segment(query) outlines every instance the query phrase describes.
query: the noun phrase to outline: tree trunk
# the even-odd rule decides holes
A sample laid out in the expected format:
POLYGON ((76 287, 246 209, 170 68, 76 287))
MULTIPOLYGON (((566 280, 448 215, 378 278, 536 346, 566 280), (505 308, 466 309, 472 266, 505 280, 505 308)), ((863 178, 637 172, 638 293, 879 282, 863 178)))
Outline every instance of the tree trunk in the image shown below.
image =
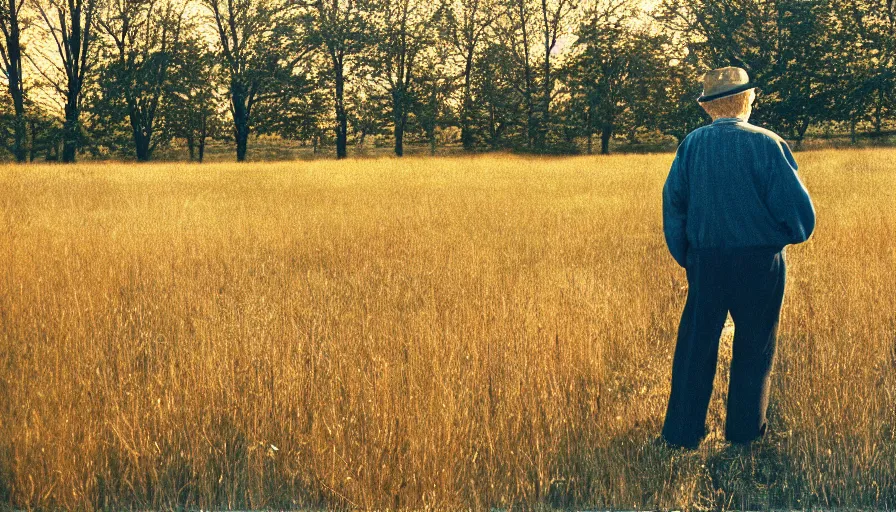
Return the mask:
POLYGON ((235 137, 237 162, 243 162, 246 160, 247 146, 249 131, 249 111, 247 107, 247 100, 246 95, 241 84, 232 84, 231 88, 232 96, 232 110, 234 122, 234 129, 235 137))
POLYGON ((394 151, 396 156, 401 157, 404 155, 403 149, 403 142, 404 128, 403 123, 397 121, 394 128, 395 146, 394 151))
POLYGON ((132 133, 136 156, 138 162, 146 162, 150 160, 151 154, 151 149, 150 144, 152 128, 152 120, 147 116, 144 118, 143 112, 135 100, 128 93, 127 98, 129 120, 132 128, 132 133))
POLYGON ((198 162, 203 164, 207 138, 208 136, 208 113, 203 113, 200 115, 198 135, 198 162))
POLYGON ((13 98, 15 112, 14 129, 14 140, 13 153, 17 162, 22 163, 26 162, 27 150, 27 129, 24 109, 23 96, 21 89, 12 86, 14 78, 10 76, 10 88, 13 98))
POLYGON ((63 129, 63 138, 62 161, 65 163, 74 163, 76 160, 76 153, 78 144, 79 128, 79 110, 76 99, 77 94, 69 89, 68 95, 68 99, 65 106, 65 119, 63 129))
POLYGON ((612 123, 606 123, 602 126, 601 137, 601 154, 606 155, 610 154, 609 147, 609 143, 611 139, 614 127, 612 123))
POLYGON ((519 6, 519 19, 521 28, 523 65, 525 84, 524 97, 527 109, 527 145, 530 150, 535 149, 537 136, 538 124, 535 113, 535 107, 533 98, 534 92, 532 72, 529 56, 529 37, 526 22, 527 18, 525 14, 525 2, 520 1, 517 5, 519 6))
POLYGON ((496 120, 496 116, 494 103, 489 103, 489 144, 493 150, 497 149, 499 141, 498 138, 498 132, 496 120))
POLYGON ((150 160, 151 156, 151 127, 144 128, 141 121, 142 116, 136 105, 132 105, 130 115, 133 138, 135 146, 136 157, 138 162, 146 162, 150 160))
POLYGON ((465 151, 472 151, 474 144, 471 123, 472 97, 471 89, 472 82, 473 53, 471 49, 467 54, 464 71, 463 101, 462 105, 461 122, 461 139, 463 147, 465 151))
POLYGON ((526 93, 527 115, 527 144, 530 149, 537 149, 537 137, 536 133, 538 129, 538 123, 536 117, 531 92, 527 89, 526 93))
POLYGON ((593 105, 590 101, 586 113, 586 126, 585 124, 587 139, 587 154, 592 156, 593 152, 593 135, 594 131, 593 126, 593 105))
POLYGON ((63 91, 65 97, 64 120, 62 135, 62 162, 75 163, 80 139, 80 101, 85 73, 88 66, 87 58, 91 41, 92 21, 94 10, 93 3, 89 2, 85 5, 78 1, 68 1, 69 10, 61 8, 57 9, 59 27, 62 32, 62 41, 56 41, 62 68, 65 72, 65 83, 63 91))
POLYGON ((432 116, 428 123, 426 131, 430 146, 430 153, 433 157, 436 153, 436 148, 437 144, 436 137, 436 131, 438 124, 438 117, 439 113, 438 104, 438 89, 434 86, 430 98, 429 110, 432 116))
POLYGON ((136 156, 138 162, 145 162, 149 161, 151 157, 150 140, 150 136, 141 130, 139 130, 134 132, 136 156))
POLYGON ((195 141, 194 137, 192 133, 186 137, 186 140, 188 148, 189 160, 194 162, 195 156, 195 141))
POLYGON ((335 92, 336 96, 335 100, 336 130, 336 153, 337 159, 342 159, 347 157, 347 117, 344 102, 344 69, 342 57, 333 57, 334 64, 335 80, 335 92))
POLYGON ((25 163, 27 155, 27 123, 24 108, 24 93, 22 71, 22 59, 19 24, 19 9, 15 1, 9 0, 5 10, 9 32, 5 34, 6 52, 8 59, 6 69, 8 88, 12 98, 14 107, 14 135, 13 154, 17 162, 25 163))
POLYGON ((856 123, 856 119, 852 116, 849 122, 850 128, 850 140, 852 145, 853 145, 857 144, 856 123))
POLYGON ((36 155, 37 151, 36 147, 37 133, 37 129, 35 121, 30 119, 29 124, 30 137, 29 154, 29 158, 30 162, 34 162, 36 155))
MULTIPOLYGON (((541 149, 545 149, 547 141, 547 134, 550 123, 550 108, 552 88, 550 58, 551 45, 549 40, 551 39, 549 29, 545 25, 544 36, 545 38, 544 43, 545 55, 543 65, 542 103, 540 124, 537 133, 537 146, 541 149)), ((547 7, 546 0, 542 0, 542 5, 543 13, 546 13, 547 7)))
POLYGON ((393 111, 394 133, 395 144, 394 151, 396 156, 400 157, 404 155, 403 146, 403 136, 407 117, 405 112, 404 97, 404 91, 399 90, 393 93, 393 111))
POLYGON ((806 132, 809 126, 809 120, 804 120, 800 122, 797 128, 797 141, 795 145, 796 149, 800 149, 806 132))

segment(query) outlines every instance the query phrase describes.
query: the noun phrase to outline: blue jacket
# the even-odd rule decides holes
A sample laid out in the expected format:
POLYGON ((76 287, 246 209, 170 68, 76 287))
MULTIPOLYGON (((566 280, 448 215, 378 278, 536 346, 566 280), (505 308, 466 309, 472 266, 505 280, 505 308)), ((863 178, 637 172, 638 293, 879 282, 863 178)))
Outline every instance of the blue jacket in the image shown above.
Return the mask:
POLYGON ((786 142, 774 133, 736 118, 721 118, 688 134, 679 146, 663 189, 663 225, 666 242, 672 255, 679 265, 684 266, 688 248, 782 247, 808 240, 815 227, 815 210, 806 189, 797 176, 797 165, 786 142))

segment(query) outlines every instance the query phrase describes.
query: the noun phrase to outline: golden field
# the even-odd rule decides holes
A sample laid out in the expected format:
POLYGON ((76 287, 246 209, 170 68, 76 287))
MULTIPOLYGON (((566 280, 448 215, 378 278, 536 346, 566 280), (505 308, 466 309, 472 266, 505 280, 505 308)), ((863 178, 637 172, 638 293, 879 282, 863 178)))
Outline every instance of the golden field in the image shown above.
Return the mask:
POLYGON ((745 450, 721 441, 730 333, 726 334, 709 420, 712 433, 697 452, 672 451, 654 444, 665 412, 676 328, 686 294, 685 276, 666 251, 661 228, 661 188, 673 155, 553 158, 499 156, 245 164, 82 164, 75 166, 0 167, 0 507, 57 509, 278 508, 450 509, 589 507, 723 509, 896 506, 896 149, 797 152, 801 175, 819 211, 817 230, 809 243, 787 248, 788 280, 773 381, 769 437, 745 450))

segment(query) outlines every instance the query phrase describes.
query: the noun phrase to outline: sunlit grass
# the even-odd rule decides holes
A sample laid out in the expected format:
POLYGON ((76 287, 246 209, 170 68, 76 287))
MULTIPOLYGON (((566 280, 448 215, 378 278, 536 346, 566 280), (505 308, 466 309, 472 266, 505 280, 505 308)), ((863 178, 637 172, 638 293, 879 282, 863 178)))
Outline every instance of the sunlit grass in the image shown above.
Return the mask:
MULTIPOLYGON (((685 276, 668 254, 662 238, 660 192, 672 155, 537 159, 494 157, 260 164, 158 165, 0 166, 0 501, 16 508, 328 507, 481 509, 491 506, 708 507, 896 506, 896 171, 894 150, 798 152, 801 174, 818 208, 818 228, 811 242, 787 250, 788 280, 770 408, 771 436, 749 450, 732 449, 721 440, 726 372, 720 372, 709 418, 712 435, 697 453, 674 453, 649 443, 659 432, 667 398, 675 333, 686 292, 685 276)), ((730 336, 725 339, 722 365, 730 354, 730 336)))

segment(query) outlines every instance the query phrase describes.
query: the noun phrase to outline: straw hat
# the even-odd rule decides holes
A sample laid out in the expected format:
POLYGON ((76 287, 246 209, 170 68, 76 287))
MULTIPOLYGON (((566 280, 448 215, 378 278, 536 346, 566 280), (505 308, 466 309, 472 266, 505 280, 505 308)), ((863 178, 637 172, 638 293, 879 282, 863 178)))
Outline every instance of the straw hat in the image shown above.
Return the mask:
POLYGON ((725 67, 712 70, 706 73, 703 78, 704 86, 702 95, 698 98, 697 102, 705 102, 740 93, 756 87, 749 79, 747 72, 743 69, 739 67, 725 67))

